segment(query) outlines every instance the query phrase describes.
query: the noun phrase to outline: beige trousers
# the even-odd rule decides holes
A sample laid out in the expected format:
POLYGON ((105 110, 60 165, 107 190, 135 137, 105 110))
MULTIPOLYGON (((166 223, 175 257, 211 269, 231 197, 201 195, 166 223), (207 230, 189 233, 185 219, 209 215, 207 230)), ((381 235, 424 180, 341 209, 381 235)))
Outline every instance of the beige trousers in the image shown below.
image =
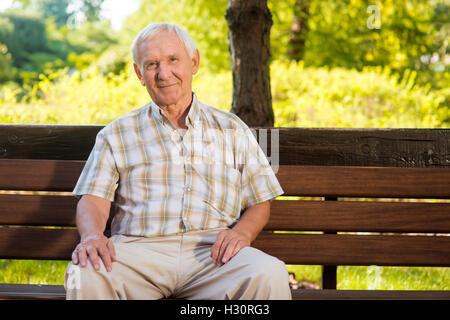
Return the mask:
POLYGON ((212 229, 214 230, 189 232, 179 235, 149 238, 118 236, 110 237, 115 247, 117 261, 113 263, 112 271, 108 273, 102 263, 100 270, 96 271, 89 262, 87 266, 83 268, 71 263, 67 267, 65 277, 65 286, 68 299, 159 299, 168 297, 200 300, 209 299, 221 300, 226 299, 291 299, 287 269, 283 262, 252 247, 245 247, 223 266, 219 267, 214 264, 210 256, 210 249, 220 231, 225 229, 212 229))

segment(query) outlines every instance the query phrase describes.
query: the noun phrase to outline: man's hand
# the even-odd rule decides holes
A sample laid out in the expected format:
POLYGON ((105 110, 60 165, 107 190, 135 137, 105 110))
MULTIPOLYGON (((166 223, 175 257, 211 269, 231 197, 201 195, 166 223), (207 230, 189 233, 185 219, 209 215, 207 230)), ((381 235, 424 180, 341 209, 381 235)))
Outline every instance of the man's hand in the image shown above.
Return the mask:
POLYGON ((112 269, 112 262, 116 261, 114 245, 106 236, 99 234, 95 234, 86 237, 79 243, 75 249, 72 254, 72 260, 73 264, 77 265, 80 263, 82 268, 83 267, 87 266, 88 256, 94 268, 98 271, 100 268, 100 263, 99 259, 101 259, 107 271, 110 272, 112 269))
POLYGON ((221 266, 226 263, 244 247, 249 246, 266 224, 270 215, 270 201, 265 201, 258 204, 248 207, 242 215, 240 219, 232 229, 221 231, 217 237, 215 242, 211 249, 211 256, 213 261, 216 265, 221 266))
POLYGON ((215 242, 211 249, 211 256, 213 261, 216 265, 221 266, 227 262, 235 255, 244 247, 250 245, 251 241, 247 236, 232 229, 224 230, 219 233, 215 242))

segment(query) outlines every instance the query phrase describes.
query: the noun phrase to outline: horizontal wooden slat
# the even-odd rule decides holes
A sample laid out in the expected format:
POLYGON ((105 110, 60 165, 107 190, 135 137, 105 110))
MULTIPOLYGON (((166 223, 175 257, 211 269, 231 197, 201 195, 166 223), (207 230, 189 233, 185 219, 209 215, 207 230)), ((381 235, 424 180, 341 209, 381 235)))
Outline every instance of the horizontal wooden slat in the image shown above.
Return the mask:
POLYGON ((26 225, 31 226, 35 225, 40 226, 75 226, 75 218, 77 199, 73 196, 36 195, 10 194, 2 194, 0 197, 0 225, 26 225))
POLYGON ((76 229, 49 229, 26 227, 0 227, 0 259, 34 259, 57 260, 70 260, 72 252, 79 240, 79 236, 76 229))
MULTIPOLYGON (((274 146, 279 142, 279 150, 278 163, 282 165, 366 166, 413 167, 449 167, 450 159, 450 129, 380 129, 376 128, 366 129, 344 128, 269 128, 260 127, 254 128, 260 137, 267 132, 268 155, 271 156, 270 148, 272 144, 271 133, 276 131, 279 140, 273 139, 274 146)), ((105 126, 97 125, 21 124, 0 124, 0 158, 21 159, 47 159, 86 160, 94 143, 96 134, 105 126)))
POLYGON ((450 169, 412 168, 368 167, 346 167, 324 166, 280 166, 277 175, 286 195, 291 195, 341 197, 377 197, 450 198, 450 169))
MULTIPOLYGON (((412 233, 416 232, 435 233, 450 233, 450 203, 422 203, 404 202, 326 201, 278 200, 273 200, 271 208, 271 217, 264 230, 311 231, 319 231, 334 232, 338 231, 357 232, 391 232, 412 233)), ((0 196, 0 225, 57 226, 75 227, 75 216, 77 199, 71 196, 4 194, 0 196)))
MULTIPOLYGON (((271 234, 261 233, 252 245, 290 264, 304 264, 321 265, 325 264, 340 265, 376 265, 399 266, 450 266, 450 237, 441 236, 437 237, 421 236, 375 236, 341 235, 281 234, 271 234)), ((36 259, 69 260, 73 249, 79 240, 77 229, 67 229, 13 228, 1 227, 0 232, 0 259, 36 259)))
POLYGON ((412 233, 416 232, 437 233, 450 233, 450 203, 422 203, 404 202, 324 201, 279 200, 274 200, 271 205, 271 216, 265 230, 316 231, 337 232, 341 231, 354 232, 391 232, 412 233))
POLYGON ((62 125, 58 124, 54 125, 48 124, 0 124, 0 158, 11 159, 37 159, 86 160, 94 144, 96 135, 104 126, 92 125, 62 125))
MULTIPOLYGON (((293 300, 384 300, 450 300, 450 291, 438 290, 432 290, 428 291, 422 290, 328 290, 308 290, 301 289, 297 290, 291 290, 293 300)), ((46 285, 24 284, 0 284, 0 299, 39 299, 62 300, 66 299, 66 293, 63 285, 46 285)))
MULTIPOLYGON (((280 166, 277 175, 286 195, 324 196, 333 197, 387 197, 450 198, 450 170, 446 169, 360 167, 295 166, 280 166)), ((75 184, 84 166, 85 161, 41 160, 18 160, 0 159, 0 189, 11 190, 71 191, 75 184), (10 177, 14 171, 14 180, 10 177)))
POLYGON ((40 160, 18 160, 0 159, 0 190, 24 190, 57 191, 72 191, 84 166, 85 161, 40 160))
POLYGON ((442 236, 395 236, 324 234, 275 234, 261 233, 252 245, 278 258, 289 264, 332 265, 370 265, 393 266, 450 266, 450 237, 442 236))
POLYGON ((432 290, 428 291, 422 290, 339 290, 325 289, 323 290, 292 290, 292 296, 293 300, 450 300, 450 290, 432 290))
POLYGON ((65 300, 66 296, 66 292, 63 285, 49 285, 27 284, 0 284, 0 299, 32 299, 65 300))

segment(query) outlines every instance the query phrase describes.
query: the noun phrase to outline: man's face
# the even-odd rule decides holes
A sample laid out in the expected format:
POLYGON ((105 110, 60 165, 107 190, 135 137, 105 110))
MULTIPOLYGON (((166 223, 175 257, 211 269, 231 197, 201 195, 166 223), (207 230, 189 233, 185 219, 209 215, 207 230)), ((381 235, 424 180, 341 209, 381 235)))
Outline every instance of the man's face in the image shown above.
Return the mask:
POLYGON ((199 61, 199 55, 197 50, 191 60, 184 45, 175 32, 162 32, 142 43, 139 47, 142 67, 141 71, 136 65, 134 65, 136 73, 142 85, 146 86, 152 100, 160 107, 178 104, 183 104, 190 103, 192 95, 192 77, 198 71, 199 61))

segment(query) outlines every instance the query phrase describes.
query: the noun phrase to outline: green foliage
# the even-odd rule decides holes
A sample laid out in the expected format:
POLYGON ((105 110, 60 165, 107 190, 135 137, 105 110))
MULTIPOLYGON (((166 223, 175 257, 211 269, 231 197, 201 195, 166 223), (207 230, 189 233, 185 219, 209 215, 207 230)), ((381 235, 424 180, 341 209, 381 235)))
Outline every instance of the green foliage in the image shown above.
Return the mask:
MULTIPOLYGON (((443 58, 448 51, 449 12, 447 3, 437 0, 420 1, 410 0, 375 2, 381 12, 381 29, 369 29, 366 24, 370 14, 366 10, 372 2, 365 0, 335 0, 311 1, 306 53, 304 63, 290 63, 287 59, 289 32, 294 16, 293 7, 295 0, 268 0, 274 23, 271 31, 272 55, 271 75, 273 103, 277 126, 362 127, 450 127, 450 80, 449 63, 445 64, 443 58), (434 59, 433 53, 439 55, 439 59, 434 59)), ((71 123, 106 123, 120 115, 144 104, 149 98, 137 82, 131 64, 130 45, 137 33, 149 23, 165 21, 179 24, 192 35, 200 51, 201 61, 199 74, 194 78, 194 88, 201 100, 224 110, 231 109, 232 84, 225 13, 229 1, 207 1, 170 0, 158 1, 144 0, 139 9, 126 20, 120 33, 113 32, 107 21, 86 22, 75 28, 59 26, 51 18, 45 21, 46 32, 41 32, 43 47, 27 51, 21 46, 23 60, 18 67, 13 65, 16 57, 5 39, 14 44, 15 25, 6 14, 0 15, 0 60, 1 82, 17 80, 24 90, 10 83, 0 89, 0 121, 8 122, 71 123)), ((43 25, 43 20, 26 17, 43 25)))
POLYGON ((271 67, 271 76, 273 104, 276 121, 276 126, 291 127, 359 127, 363 128, 372 127, 388 128, 399 127, 445 127, 446 111, 448 107, 448 91, 433 91, 428 88, 415 84, 416 71, 409 71, 400 82, 399 76, 386 67, 364 67, 361 71, 327 67, 315 68, 305 68, 303 62, 274 62, 271 67))
POLYGON ((81 0, 81 5, 80 10, 83 14, 86 20, 86 21, 91 22, 99 21, 100 19, 99 14, 100 16, 101 7, 104 1, 105 0, 81 0))
POLYGON ((0 17, 2 20, 4 26, 6 23, 6 29, 0 32, 0 42, 6 45, 12 56, 13 62, 16 67, 19 67, 28 61, 28 55, 35 52, 44 51, 47 44, 47 39, 45 27, 45 23, 40 19, 23 13, 15 12, 8 12, 6 13, 0 13, 0 17), (9 22, 8 24, 5 20, 9 22))
POLYGON ((296 0, 268 0, 268 6, 270 11, 272 15, 273 23, 270 34, 271 42, 271 52, 272 60, 287 59, 287 51, 289 44, 290 29, 293 22, 294 16, 293 8, 296 0))
MULTIPOLYGON (((403 127, 446 127, 445 120, 448 115, 448 106, 442 107, 448 100, 450 92, 433 91, 428 88, 415 84, 416 73, 412 71, 400 81, 388 68, 374 67, 366 67, 361 71, 338 68, 305 68, 303 63, 273 62, 271 68, 271 83, 276 126, 291 127, 380 127, 384 128, 403 127)), ((0 122, 105 124, 124 114, 145 104, 149 98, 147 92, 139 83, 129 63, 125 72, 118 74, 109 73, 106 77, 99 68, 91 67, 82 72, 76 72, 70 75, 64 70, 45 76, 41 75, 39 81, 22 101, 18 101, 12 89, 5 88, 0 91, 0 122)), ((194 78, 194 89, 201 101, 224 110, 230 110, 232 88, 231 73, 228 71, 219 73, 201 72, 194 78)))
POLYGON ((228 0, 222 0, 213 1, 205 0, 194 1, 186 0, 167 0, 161 1, 143 0, 140 8, 133 14, 128 17, 124 23, 121 36, 122 44, 129 48, 134 38, 138 33, 142 29, 148 24, 156 22, 166 22, 178 24, 186 30, 195 41, 200 53, 201 61, 201 68, 213 72, 229 70, 230 66, 230 57, 228 49, 228 29, 225 16, 228 0))
MULTIPOLYGON (((15 78, 17 73, 17 69, 13 65, 12 61, 12 57, 8 50, 8 47, 4 44, 0 42, 0 83, 9 81, 13 81, 15 78)), ((8 32, 8 27, 12 28, 12 25, 5 18, 2 22, 2 18, 0 18, 0 33, 4 32, 8 32)), ((0 37, 1 39, 1 34, 0 37)))
POLYGON ((101 54, 112 45, 116 44, 118 41, 116 37, 116 33, 111 29, 110 21, 97 21, 95 22, 86 22, 76 29, 72 29, 68 31, 69 38, 67 39, 71 45, 77 47, 82 48, 82 52, 91 52, 97 55, 101 54))

